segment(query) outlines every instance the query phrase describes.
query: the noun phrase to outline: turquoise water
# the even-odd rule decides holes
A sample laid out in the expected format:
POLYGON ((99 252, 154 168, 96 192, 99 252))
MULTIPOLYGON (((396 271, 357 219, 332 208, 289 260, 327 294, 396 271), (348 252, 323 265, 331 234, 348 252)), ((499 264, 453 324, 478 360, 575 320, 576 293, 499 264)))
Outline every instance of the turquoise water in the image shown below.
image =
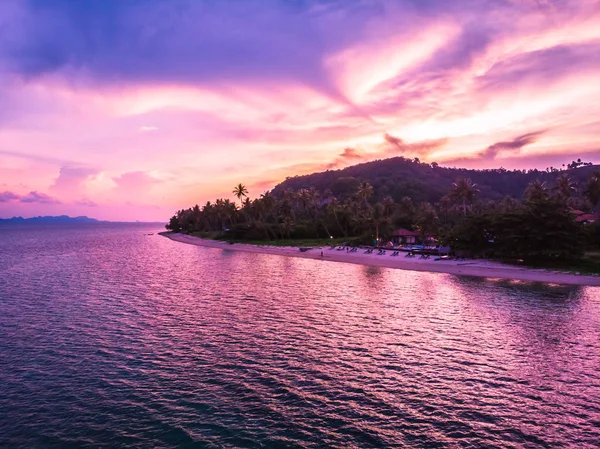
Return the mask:
POLYGON ((0 227, 0 447, 455 447, 596 447, 600 437, 600 290, 595 288, 520 283, 422 273, 196 247, 177 243, 155 234, 162 229, 149 225, 93 225, 73 227, 0 227))

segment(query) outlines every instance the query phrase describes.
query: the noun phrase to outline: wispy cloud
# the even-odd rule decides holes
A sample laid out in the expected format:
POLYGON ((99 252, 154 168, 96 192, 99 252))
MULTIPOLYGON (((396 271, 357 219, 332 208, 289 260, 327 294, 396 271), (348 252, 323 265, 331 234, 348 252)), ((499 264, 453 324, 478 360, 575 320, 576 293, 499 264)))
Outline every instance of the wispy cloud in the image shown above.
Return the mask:
POLYGON ((0 202, 5 202, 14 201, 24 203, 30 203, 53 204, 61 204, 57 199, 45 194, 36 191, 32 191, 24 195, 19 195, 10 191, 6 191, 0 194, 0 202))
MULTIPOLYGON (((207 2, 172 0, 77 2, 50 0, 42 2, 0 2, 0 103, 0 177, 7 192, 38 192, 28 198, 59 210, 85 208, 88 200, 107 218, 122 212, 126 201, 138 204, 140 214, 156 220, 154 202, 164 209, 174 209, 230 192, 232 181, 251 183, 266 188, 287 176, 399 155, 482 167, 497 164, 525 167, 534 164, 543 168, 559 156, 569 160, 583 153, 600 162, 597 143, 600 137, 600 103, 600 11, 596 0, 460 0, 445 2, 434 0, 321 1, 207 2)), ((2 194, 4 209, 22 206, 21 199, 2 194)))

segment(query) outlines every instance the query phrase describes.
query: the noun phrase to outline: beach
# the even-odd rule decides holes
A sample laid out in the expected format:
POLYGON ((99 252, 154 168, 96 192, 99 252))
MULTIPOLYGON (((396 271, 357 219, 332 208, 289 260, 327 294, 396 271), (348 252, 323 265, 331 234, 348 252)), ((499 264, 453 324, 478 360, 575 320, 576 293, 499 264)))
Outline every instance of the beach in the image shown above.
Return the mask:
POLYGON ((210 248, 294 257, 364 265, 406 270, 432 272, 500 279, 509 279, 520 281, 592 286, 600 286, 600 276, 582 275, 566 272, 541 269, 536 269, 504 264, 487 260, 448 260, 422 259, 418 256, 408 259, 402 251, 398 257, 389 256, 393 251, 387 250, 385 255, 377 255, 377 250, 371 254, 365 254, 366 249, 361 249, 357 252, 350 253, 333 249, 316 247, 305 252, 301 252, 298 247, 282 247, 245 244, 239 243, 231 244, 227 242, 205 239, 184 234, 169 232, 160 232, 161 235, 177 242, 210 248))

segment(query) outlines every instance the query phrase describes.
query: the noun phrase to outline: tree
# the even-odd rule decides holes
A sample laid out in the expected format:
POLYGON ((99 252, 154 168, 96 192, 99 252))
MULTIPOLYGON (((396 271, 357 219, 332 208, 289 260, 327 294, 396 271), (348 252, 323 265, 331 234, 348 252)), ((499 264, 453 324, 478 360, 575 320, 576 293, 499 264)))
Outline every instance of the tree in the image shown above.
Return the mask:
POLYGON ((525 191, 524 198, 525 196, 526 201, 539 201, 547 198, 549 194, 548 189, 545 182, 540 182, 539 180, 535 180, 530 183, 527 187, 525 191))
POLYGON ((165 228, 174 232, 180 232, 181 230, 181 226, 178 219, 177 215, 173 215, 170 219, 169 223, 164 227, 167 227, 165 228))
POLYGON ((271 215, 274 221, 276 226, 280 229, 281 240, 284 236, 283 234, 283 230, 279 222, 279 218, 277 212, 276 214, 276 210, 277 201, 270 191, 265 191, 260 197, 266 213, 271 215))
POLYGON ((287 234, 288 239, 292 238, 291 237, 291 232, 294 228, 295 225, 291 217, 287 216, 283 219, 282 223, 282 227, 283 231, 287 234))
POLYGON ((416 216, 416 226, 421 235, 421 239, 424 241, 426 237, 432 235, 436 234, 438 230, 438 226, 439 222, 437 213, 434 207, 429 203, 421 203, 417 209, 416 216))
POLYGON ((569 198, 576 192, 577 188, 576 187, 577 185, 565 172, 556 179, 554 189, 561 197, 565 199, 569 198))
POLYGON ((460 178, 455 182, 453 183, 452 188, 450 192, 450 197, 455 200, 462 201, 463 213, 466 218, 467 203, 472 203, 477 193, 479 193, 479 189, 477 188, 477 184, 475 184, 468 178, 460 178))
POLYGON ((455 249, 463 250, 475 255, 505 259, 522 259, 529 262, 553 260, 566 260, 580 257, 583 249, 582 231, 562 199, 551 196, 544 199, 528 202, 520 207, 505 211, 491 211, 481 214, 473 214, 453 228, 446 237, 446 241, 455 249))
POLYGON ((369 182, 364 181, 359 184, 357 192, 357 197, 359 201, 359 202, 363 203, 365 207, 368 205, 368 201, 372 196, 374 192, 373 187, 369 182))
POLYGON ((593 208, 596 209, 596 208, 600 202, 600 170, 598 170, 593 173, 591 177, 588 181, 584 194, 585 198, 591 203, 593 208))
POLYGON ((243 201, 241 200, 245 197, 247 197, 248 191, 244 185, 240 183, 238 185, 234 187, 234 189, 232 193, 239 199, 242 206, 243 206, 243 201))
POLYGON ((338 216, 338 212, 341 210, 342 206, 340 202, 337 198, 333 197, 329 200, 327 208, 331 211, 333 216, 334 216, 335 222, 338 228, 342 233, 347 238, 347 231, 342 225, 338 216))
POLYGON ((367 220, 371 222, 375 227, 375 238, 378 243, 380 236, 380 231, 383 227, 388 228, 390 221, 390 217, 387 212, 386 207, 381 203, 377 203, 369 212, 367 215, 367 220))

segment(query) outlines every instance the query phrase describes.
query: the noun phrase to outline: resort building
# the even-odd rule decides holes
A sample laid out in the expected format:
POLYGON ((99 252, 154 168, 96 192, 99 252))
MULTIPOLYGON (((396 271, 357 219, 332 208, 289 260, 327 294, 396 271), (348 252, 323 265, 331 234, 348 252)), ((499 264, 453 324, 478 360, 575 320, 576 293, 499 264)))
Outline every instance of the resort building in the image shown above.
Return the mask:
POLYGON ((587 224, 588 223, 593 223, 598 220, 598 216, 596 214, 592 213, 586 213, 580 210, 571 210, 571 213, 575 215, 576 216, 575 220, 579 223, 587 224))
POLYGON ((420 232, 412 231, 405 229, 401 228, 393 232, 391 239, 394 245, 405 244, 417 244, 420 236, 420 232))

